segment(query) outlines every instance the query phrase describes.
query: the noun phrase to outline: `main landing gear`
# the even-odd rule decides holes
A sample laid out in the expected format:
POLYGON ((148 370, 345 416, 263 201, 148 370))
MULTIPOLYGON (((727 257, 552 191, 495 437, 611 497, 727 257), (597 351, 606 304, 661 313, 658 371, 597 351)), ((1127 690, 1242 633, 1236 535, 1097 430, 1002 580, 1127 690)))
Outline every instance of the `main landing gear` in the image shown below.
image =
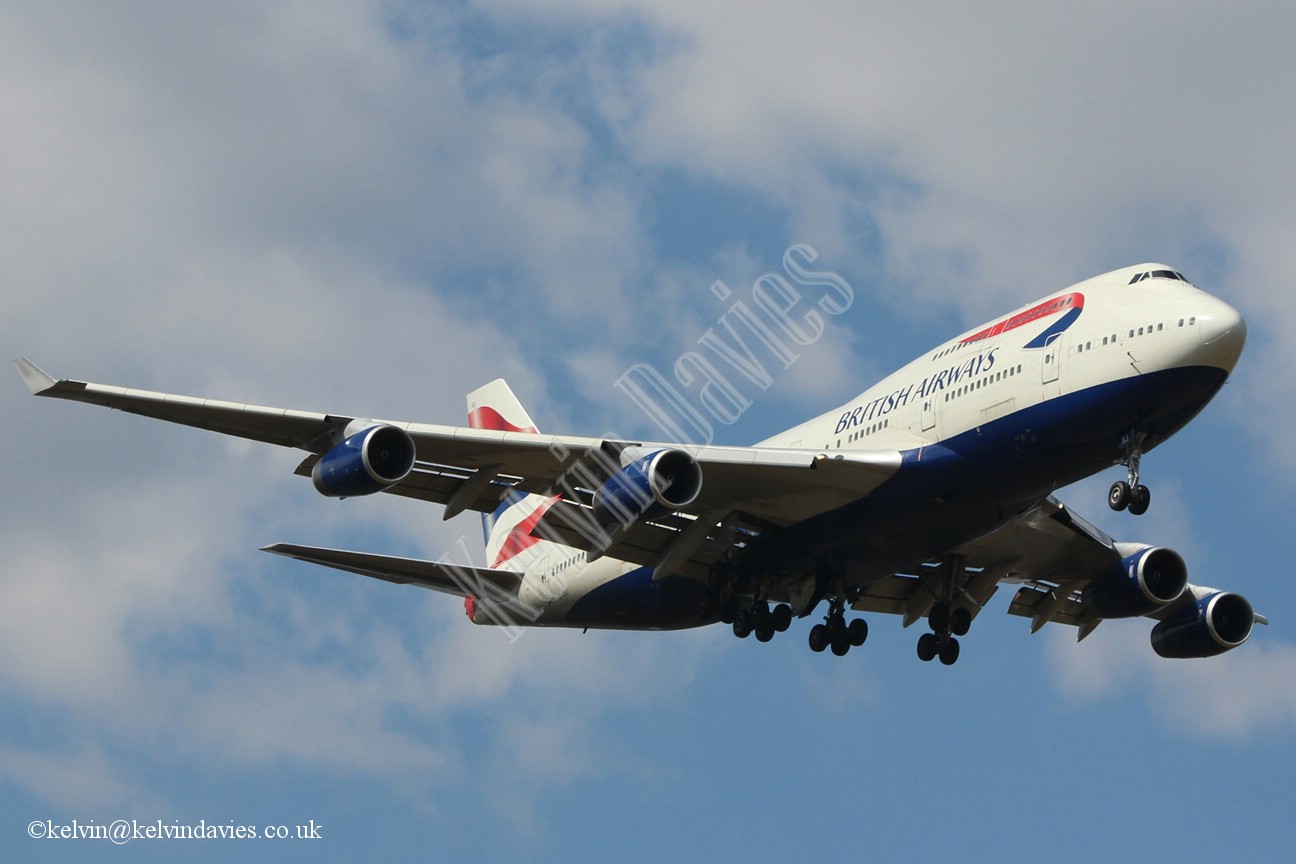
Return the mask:
POLYGON ((758 599, 749 608, 739 611, 732 624, 735 637, 744 638, 754 632, 760 642, 769 642, 777 632, 784 632, 789 628, 793 617, 791 607, 786 604, 780 604, 771 609, 768 603, 758 599))
MULTIPOLYGON (((712 566, 708 581, 716 599, 708 599, 707 604, 718 604, 720 621, 731 624, 735 637, 744 638, 754 633, 760 642, 769 642, 776 633, 788 630, 794 615, 791 608, 786 602, 771 608, 759 591, 748 602, 744 596, 734 593, 734 574, 726 561, 717 561, 712 566)), ((710 609, 703 609, 703 617, 709 617, 710 609)))
POLYGON ((859 647, 866 641, 868 633, 868 623, 862 618, 853 619, 848 624, 845 620, 844 610, 845 602, 840 595, 832 599, 824 623, 814 625, 809 634, 809 645, 814 652, 821 652, 830 646, 835 656, 845 656, 851 647, 859 647))
POLYGON ((945 603, 940 603, 932 607, 928 617, 928 622, 932 632, 925 633, 918 639, 917 650, 918 657, 924 662, 929 662, 938 657, 943 665, 953 665, 959 657, 960 646, 956 636, 966 635, 970 628, 972 617, 969 609, 962 606, 952 608, 945 603))
POLYGON ((1117 481, 1109 488, 1108 503, 1111 509, 1117 511, 1127 510, 1134 515, 1142 515, 1149 509, 1151 496, 1150 490, 1139 482, 1139 467, 1142 454, 1141 448, 1143 435, 1135 433, 1129 433, 1124 440, 1126 456, 1120 463, 1128 467, 1128 481, 1117 481))
POLYGON ((984 583, 992 577, 980 570, 974 580, 967 571, 965 556, 953 555, 944 559, 939 570, 931 570, 921 575, 926 590, 935 601, 928 611, 927 622, 931 631, 922 635, 917 642, 917 655, 923 663, 939 658, 942 664, 949 666, 956 662, 960 653, 960 644, 957 637, 965 636, 969 632, 973 617, 973 608, 981 608, 994 587, 984 583))

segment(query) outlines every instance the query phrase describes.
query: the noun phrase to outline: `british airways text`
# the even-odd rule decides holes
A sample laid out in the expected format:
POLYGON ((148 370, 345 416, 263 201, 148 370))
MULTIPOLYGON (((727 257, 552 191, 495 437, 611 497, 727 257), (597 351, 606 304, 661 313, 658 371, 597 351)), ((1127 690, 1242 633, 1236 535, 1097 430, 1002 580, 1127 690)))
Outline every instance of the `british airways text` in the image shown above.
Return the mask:
POLYGON ((995 366, 998 347, 970 358, 963 363, 949 367, 924 379, 864 404, 844 413, 838 421, 834 434, 839 434, 860 424, 869 422, 876 418, 883 417, 908 404, 911 398, 924 398, 932 394, 971 380, 992 370, 995 366))

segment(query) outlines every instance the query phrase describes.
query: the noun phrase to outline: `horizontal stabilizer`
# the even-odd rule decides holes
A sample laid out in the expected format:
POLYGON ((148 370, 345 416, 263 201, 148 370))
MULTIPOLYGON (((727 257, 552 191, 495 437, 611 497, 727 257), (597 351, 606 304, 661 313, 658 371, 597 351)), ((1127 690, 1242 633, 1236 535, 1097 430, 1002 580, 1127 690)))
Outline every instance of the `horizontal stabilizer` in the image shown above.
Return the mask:
POLYGON ((56 384, 56 380, 25 358, 19 358, 14 364, 25 383, 33 395, 39 394, 51 388, 56 384))
POLYGON ((351 551, 280 543, 262 547, 263 551, 399 584, 413 584, 457 596, 495 596, 501 591, 514 595, 521 583, 522 574, 511 571, 462 566, 444 563, 351 551))

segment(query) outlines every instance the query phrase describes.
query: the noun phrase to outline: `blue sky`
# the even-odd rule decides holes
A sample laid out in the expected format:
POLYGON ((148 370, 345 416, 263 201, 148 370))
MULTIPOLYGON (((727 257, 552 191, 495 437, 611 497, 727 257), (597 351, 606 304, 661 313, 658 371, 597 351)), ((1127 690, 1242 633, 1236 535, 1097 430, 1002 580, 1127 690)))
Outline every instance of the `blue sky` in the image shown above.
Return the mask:
POLYGON ((1287 439, 1296 387, 1293 221, 1296 74, 1288 45, 1296 14, 1285 4, 1095 3, 1067 11, 1011 2, 862 7, 856 3, 536 2, 419 3, 336 1, 210 5, 0 3, 0 342, 58 375, 289 407, 439 423, 463 417, 465 391, 504 375, 546 432, 656 434, 650 420, 612 384, 637 361, 668 370, 726 310, 710 288, 719 279, 741 296, 800 242, 855 289, 855 302, 716 439, 747 444, 848 400, 878 377, 959 330, 1091 275, 1140 261, 1163 260, 1243 310, 1252 336, 1233 380, 1195 423, 1143 462, 1157 499, 1145 518, 1107 512, 1104 475, 1063 492, 1069 504, 1121 538, 1169 545, 1186 556, 1193 581, 1241 591, 1274 622, 1238 651, 1207 662, 1160 661, 1141 622, 1108 622, 1080 646, 1060 627, 1032 635, 996 596, 951 669, 916 661, 916 632, 876 616, 867 646, 841 659, 807 650, 804 622, 766 646, 717 628, 670 634, 501 632, 468 624, 454 599, 270 558, 256 548, 282 540, 435 557, 481 543, 476 521, 389 496, 332 502, 292 475, 296 454, 85 407, 31 399, 15 374, 1 390, 4 492, 0 499, 0 855, 7 860, 100 860, 102 841, 35 841, 25 834, 30 821, 323 825, 320 841, 138 841, 114 854, 123 860, 412 858, 526 860, 857 857, 970 860, 1140 858, 1285 860, 1296 837, 1287 806, 1296 756, 1296 602, 1283 586, 1296 467, 1287 439))

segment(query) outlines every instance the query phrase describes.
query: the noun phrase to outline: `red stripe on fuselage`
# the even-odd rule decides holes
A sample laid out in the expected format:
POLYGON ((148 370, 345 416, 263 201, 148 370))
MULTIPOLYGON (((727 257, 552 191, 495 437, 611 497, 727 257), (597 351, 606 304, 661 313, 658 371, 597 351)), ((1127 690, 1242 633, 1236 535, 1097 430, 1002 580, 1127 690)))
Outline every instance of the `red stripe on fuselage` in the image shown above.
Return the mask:
POLYGON ((1045 301, 1029 309, 998 322, 973 335, 960 340, 960 344, 967 344, 986 340, 1060 312, 1076 308, 1082 309, 1084 305, 1084 294, 1077 292, 1071 292, 1045 301))

